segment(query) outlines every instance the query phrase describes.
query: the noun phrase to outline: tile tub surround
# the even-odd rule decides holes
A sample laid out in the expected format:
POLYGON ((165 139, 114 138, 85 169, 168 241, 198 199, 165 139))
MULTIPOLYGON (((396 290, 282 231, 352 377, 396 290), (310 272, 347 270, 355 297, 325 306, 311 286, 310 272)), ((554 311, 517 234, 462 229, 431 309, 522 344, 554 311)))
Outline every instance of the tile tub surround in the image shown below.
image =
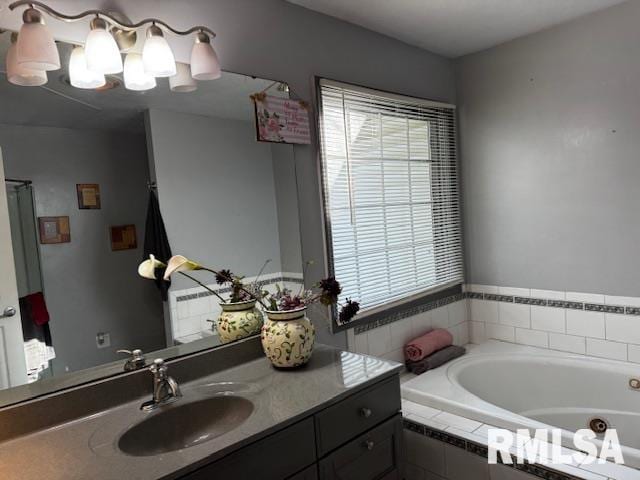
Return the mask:
MULTIPOLYGON (((4 479, 37 480, 104 480, 118 478, 131 478, 146 480, 177 478, 207 463, 214 461, 239 448, 264 437, 347 397, 355 391, 396 375, 401 368, 399 364, 339 350, 318 344, 310 361, 304 369, 283 371, 274 369, 264 356, 213 372, 216 362, 208 361, 208 372, 191 383, 182 381, 182 372, 172 365, 169 372, 181 383, 184 399, 230 391, 251 399, 255 406, 254 413, 238 428, 203 444, 153 457, 135 457, 119 454, 114 447, 114 435, 146 416, 138 407, 147 396, 130 399, 94 415, 79 418, 59 426, 34 432, 0 444, 0 477, 4 479), (38 452, 38 460, 34 461, 33 452, 38 452)), ((253 338, 243 343, 258 346, 260 340, 253 338)), ((141 372, 148 382, 149 372, 141 372)), ((147 394, 151 387, 147 382, 147 394)))
POLYGON ((459 294, 448 298, 439 300, 437 305, 426 305, 422 311, 381 325, 377 324, 370 324, 359 328, 348 330, 348 343, 350 351, 366 354, 400 362, 404 362, 403 346, 410 340, 434 328, 445 328, 452 334, 455 345, 466 345, 469 341, 468 306, 463 294, 459 294))
POLYGON ((465 295, 469 303, 469 336, 472 343, 478 344, 490 339, 610 359, 640 363, 640 297, 625 297, 596 294, 481 285, 472 285, 465 286, 465 295))
MULTIPOLYGON (((479 428, 482 423, 491 426, 496 425, 513 430, 517 428, 540 428, 540 424, 533 420, 518 416, 518 411, 533 411, 539 406, 549 406, 543 398, 536 399, 536 393, 547 378, 552 386, 549 392, 556 392, 561 404, 565 406, 594 405, 581 403, 581 398, 589 396, 589 387, 585 385, 583 393, 578 392, 583 378, 591 377, 590 370, 579 371, 575 376, 575 384, 568 384, 566 373, 557 376, 549 370, 555 364, 561 369, 570 364, 577 364, 586 369, 593 368, 605 376, 595 381, 598 385, 613 375, 618 375, 614 381, 622 395, 627 395, 625 404, 602 405, 603 410, 633 411, 635 393, 627 391, 627 379, 634 375, 634 365, 608 361, 600 370, 597 359, 495 341, 490 341, 480 345, 470 345, 466 356, 431 372, 418 376, 407 373, 402 376, 403 413, 406 419, 417 420, 424 425, 461 436, 468 440, 479 440, 465 437, 470 433, 476 435, 482 431, 486 438, 487 432, 479 428), (502 407, 489 401, 497 396, 504 397, 505 402, 502 407), (466 368, 473 368, 477 359, 483 367, 465 373, 466 368), (515 362, 522 361, 527 370, 520 371, 515 362), (470 389, 464 386, 465 377, 471 382, 470 389), (557 386, 558 382, 568 386, 564 390, 557 386), (508 404, 516 405, 514 411, 509 411, 508 404), (531 389, 527 391, 527 384, 531 385, 531 389), (530 374, 522 376, 525 371, 530 374)), ((570 473, 574 466, 597 475, 620 480, 631 480, 640 478, 640 471, 630 466, 609 464, 579 465, 568 465, 566 469, 554 465, 554 469, 570 473)), ((623 449, 628 464, 638 466, 637 451, 629 447, 623 449)), ((569 478, 600 478, 582 473, 569 478)), ((605 397, 591 395, 592 402, 601 403, 598 399, 605 397)), ((604 390, 613 391, 609 383, 604 390)), ((573 444, 564 442, 571 448, 573 444)))
MULTIPOLYGON (((199 286, 187 289, 173 290, 169 291, 169 306, 171 314, 171 321, 173 338, 180 343, 187 343, 194 340, 217 334, 213 328, 213 324, 209 320, 215 321, 219 316, 221 311, 219 304, 219 299, 210 292, 199 286)), ((287 272, 276 272, 262 276, 259 285, 265 290, 274 291, 277 284, 293 290, 300 288, 303 283, 302 274, 287 272)), ((206 286, 224 296, 232 290, 228 287, 222 288, 214 283, 206 286)), ((250 283, 254 281, 255 277, 245 277, 245 283, 250 283)))
MULTIPOLYGON (((487 460, 488 450, 488 430, 496 427, 402 399, 402 407, 404 420, 405 466, 405 480, 533 480, 537 479, 552 480, 633 480, 639 478, 638 470, 610 463, 602 465, 581 465, 576 463, 568 465, 542 464, 515 464, 515 450, 512 456, 514 463, 510 465, 489 465, 487 460)), ((574 453, 569 449, 563 448, 563 454, 574 453)))

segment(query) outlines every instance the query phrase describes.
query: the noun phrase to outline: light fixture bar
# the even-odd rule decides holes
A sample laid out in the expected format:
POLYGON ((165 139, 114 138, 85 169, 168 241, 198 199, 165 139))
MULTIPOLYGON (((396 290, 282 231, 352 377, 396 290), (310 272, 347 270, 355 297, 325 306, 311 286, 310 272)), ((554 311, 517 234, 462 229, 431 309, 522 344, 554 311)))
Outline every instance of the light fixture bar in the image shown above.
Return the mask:
POLYGON ((83 19, 87 17, 99 17, 104 19, 117 28, 126 31, 133 31, 147 24, 155 24, 160 25, 175 35, 184 36, 199 32, 204 32, 213 37, 217 36, 210 28, 203 26, 195 26, 186 30, 178 30, 161 20, 153 18, 144 19, 136 23, 130 23, 116 18, 109 13, 101 10, 90 10, 74 15, 70 15, 64 14, 53 9, 42 2, 29 0, 20 0, 10 4, 8 8, 12 11, 19 7, 24 6, 38 9, 55 19, 67 22, 75 22, 83 19))

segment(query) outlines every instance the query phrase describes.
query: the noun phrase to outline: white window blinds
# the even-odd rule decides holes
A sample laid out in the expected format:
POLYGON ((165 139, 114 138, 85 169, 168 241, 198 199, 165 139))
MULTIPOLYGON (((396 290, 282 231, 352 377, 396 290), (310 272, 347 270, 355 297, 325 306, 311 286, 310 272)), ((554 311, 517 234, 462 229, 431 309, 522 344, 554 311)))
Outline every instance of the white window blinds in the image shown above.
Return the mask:
POLYGON ((332 272, 343 286, 342 300, 349 298, 359 301, 364 311, 463 282, 463 263, 456 153, 455 110, 452 106, 365 89, 322 79, 320 83, 320 130, 325 210, 332 272))

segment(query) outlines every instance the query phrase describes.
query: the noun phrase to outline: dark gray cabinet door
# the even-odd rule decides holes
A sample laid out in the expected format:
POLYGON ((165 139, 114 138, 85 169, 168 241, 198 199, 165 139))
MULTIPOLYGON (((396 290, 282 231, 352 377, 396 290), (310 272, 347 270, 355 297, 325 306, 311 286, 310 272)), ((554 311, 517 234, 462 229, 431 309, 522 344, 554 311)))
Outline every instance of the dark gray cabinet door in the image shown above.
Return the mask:
POLYGON ((398 375, 390 379, 374 385, 363 391, 349 397, 337 404, 330 407, 316 415, 316 425, 318 456, 321 457, 343 444, 399 412, 401 405, 399 379, 398 375))
POLYGON ((402 418, 399 414, 378 426, 332 453, 326 458, 320 461, 319 466, 320 480, 400 480, 402 476, 403 461, 402 456, 402 418))
POLYGON ((315 462, 315 439, 313 421, 309 418, 291 426, 286 429, 238 450, 219 460, 195 472, 183 477, 183 480, 255 479, 264 480, 281 480, 291 476, 315 462))

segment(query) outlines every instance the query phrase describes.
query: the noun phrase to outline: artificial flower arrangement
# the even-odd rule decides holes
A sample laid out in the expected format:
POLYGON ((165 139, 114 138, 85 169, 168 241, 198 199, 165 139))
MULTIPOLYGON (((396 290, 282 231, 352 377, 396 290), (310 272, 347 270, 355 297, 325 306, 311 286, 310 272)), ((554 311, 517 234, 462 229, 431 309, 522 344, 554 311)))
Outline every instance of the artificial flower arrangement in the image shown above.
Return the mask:
MULTIPOLYGON (((157 259, 154 255, 150 255, 149 259, 145 260, 139 265, 138 270, 139 275, 148 279, 157 280, 158 270, 164 269, 163 280, 169 280, 174 273, 180 274, 196 283, 218 298, 223 303, 234 303, 261 299, 261 293, 257 286, 260 273, 253 284, 247 286, 242 281, 242 277, 235 276, 228 270, 223 270, 217 271, 194 262, 181 255, 174 255, 166 264, 157 259), (214 275, 217 284, 223 286, 228 284, 231 288, 231 294, 228 299, 224 299, 220 294, 186 272, 195 270, 201 270, 209 272, 214 275)), ((262 271, 268 262, 265 262, 262 271)))
POLYGON ((155 280, 159 269, 166 268, 163 277, 166 281, 174 274, 180 274, 190 279, 217 297, 221 302, 222 312, 215 326, 222 342, 226 343, 260 332, 264 352, 274 366, 281 368, 292 368, 306 364, 311 356, 315 339, 315 328, 305 314, 308 307, 318 303, 328 307, 340 305, 338 316, 341 323, 346 323, 352 320, 361 308, 357 302, 347 298, 344 304, 339 303, 339 296, 342 291, 340 284, 334 277, 325 278, 309 289, 302 287, 296 294, 290 289, 276 285, 276 291, 272 293, 260 289, 258 280, 268 261, 263 266, 255 281, 249 285, 243 284, 243 277, 235 275, 227 269, 215 270, 188 259, 180 255, 174 256, 165 264, 151 255, 149 259, 142 262, 137 271, 142 277, 155 280), (220 294, 186 272, 194 270, 203 270, 213 274, 218 285, 231 287, 231 294, 226 301, 220 294), (259 302, 268 318, 264 321, 262 314, 254 305, 259 302))
MULTIPOLYGON (((328 306, 337 305, 341 307, 338 315, 341 323, 346 323, 352 320, 358 312, 360 307, 357 302, 347 298, 344 304, 339 303, 338 297, 342 291, 340 283, 333 277, 326 278, 318 282, 313 289, 306 289, 302 288, 296 293, 289 289, 277 285, 275 294, 259 289, 259 278, 269 261, 265 262, 256 279, 249 286, 243 283, 243 277, 235 275, 227 269, 216 270, 202 265, 181 255, 175 255, 165 264, 157 259, 151 254, 150 258, 144 261, 139 265, 138 272, 140 276, 154 280, 158 277, 156 270, 166 268, 163 277, 166 281, 175 273, 185 276, 213 294, 223 303, 234 303, 254 300, 261 304, 265 311, 287 311, 299 309, 318 303, 328 306), (228 299, 224 299, 220 294, 186 272, 195 270, 203 270, 213 274, 218 285, 223 286, 227 285, 231 287, 231 294, 228 299)), ((313 262, 307 262, 305 268, 313 262)))

